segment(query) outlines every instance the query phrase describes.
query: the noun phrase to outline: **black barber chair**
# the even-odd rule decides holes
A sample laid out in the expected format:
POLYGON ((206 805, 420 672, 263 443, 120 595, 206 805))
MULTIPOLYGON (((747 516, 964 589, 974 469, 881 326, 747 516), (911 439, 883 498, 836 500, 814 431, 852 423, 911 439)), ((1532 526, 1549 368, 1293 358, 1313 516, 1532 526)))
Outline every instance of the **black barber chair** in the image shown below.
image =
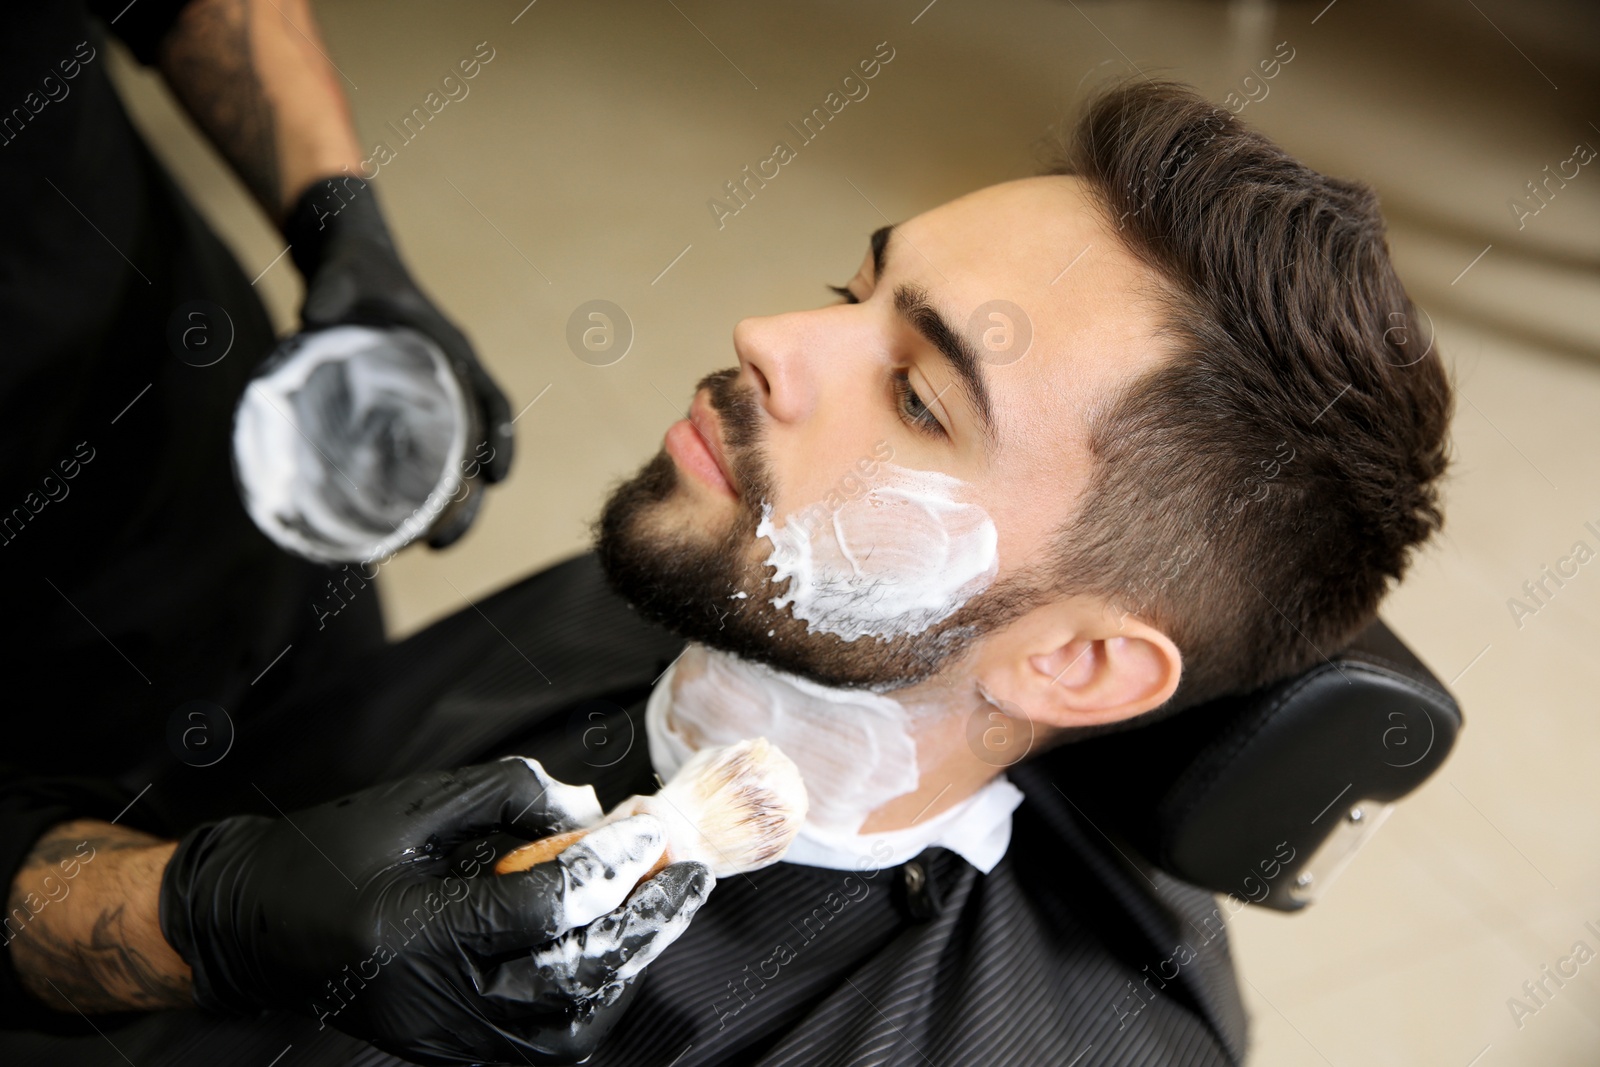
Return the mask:
POLYGON ((1449 691, 1380 620, 1347 647, 1301 675, 1250 694, 1223 698, 1146 726, 1062 746, 1038 758, 1058 781, 1073 783, 1070 800, 1123 849, 1186 882, 1277 910, 1296 911, 1314 901, 1389 813, 1392 804, 1424 782, 1444 762, 1464 721, 1449 691))

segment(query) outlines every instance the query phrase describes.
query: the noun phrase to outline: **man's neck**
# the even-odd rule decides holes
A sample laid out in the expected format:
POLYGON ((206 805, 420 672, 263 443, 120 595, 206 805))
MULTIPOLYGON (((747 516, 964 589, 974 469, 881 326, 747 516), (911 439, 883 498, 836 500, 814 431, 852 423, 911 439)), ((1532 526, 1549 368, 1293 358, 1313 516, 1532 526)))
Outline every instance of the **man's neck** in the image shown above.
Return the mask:
POLYGON ((984 713, 981 699, 945 688, 921 687, 914 696, 897 699, 861 690, 830 689, 700 645, 690 645, 669 675, 672 690, 666 726, 692 749, 764 735, 797 764, 811 797, 811 824, 840 833, 881 833, 918 826, 970 798, 1003 768, 982 758, 969 738, 969 723, 984 713))

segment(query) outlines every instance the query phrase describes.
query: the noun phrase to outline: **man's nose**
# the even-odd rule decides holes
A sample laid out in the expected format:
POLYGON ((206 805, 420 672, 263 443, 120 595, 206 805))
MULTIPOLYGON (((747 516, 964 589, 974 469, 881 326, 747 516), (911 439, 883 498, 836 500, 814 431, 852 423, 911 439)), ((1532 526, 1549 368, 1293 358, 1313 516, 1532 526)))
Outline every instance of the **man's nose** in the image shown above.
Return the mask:
POLYGON ((773 419, 782 422, 801 422, 811 414, 817 402, 818 367, 828 350, 827 340, 814 314, 796 312, 772 316, 747 317, 736 324, 733 337, 735 350, 742 369, 752 381, 759 400, 773 419))

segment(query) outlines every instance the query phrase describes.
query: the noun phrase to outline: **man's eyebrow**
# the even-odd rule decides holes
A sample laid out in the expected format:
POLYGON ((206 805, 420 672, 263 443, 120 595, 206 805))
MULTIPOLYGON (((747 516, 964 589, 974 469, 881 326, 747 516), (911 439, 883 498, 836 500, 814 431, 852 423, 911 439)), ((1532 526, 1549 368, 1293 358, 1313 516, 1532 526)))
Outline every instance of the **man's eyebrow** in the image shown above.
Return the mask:
POLYGON ((881 278, 884 272, 887 255, 887 246, 894 227, 892 224, 880 228, 872 234, 870 240, 874 266, 874 280, 881 278))
POLYGON ((894 303, 897 311, 942 357, 957 376, 969 403, 976 414, 987 445, 991 450, 997 441, 990 397, 981 369, 983 361, 966 339, 950 325, 930 303, 925 290, 913 284, 900 284, 894 290, 894 303))
MULTIPOLYGON (((903 284, 895 288, 895 306, 900 315, 939 353, 957 376, 970 405, 976 414, 988 449, 992 451, 997 442, 990 397, 981 369, 982 360, 965 338, 948 323, 931 304, 924 289, 910 284, 903 284)), ((870 237, 874 266, 874 283, 881 281, 888 259, 889 244, 895 226, 891 224, 877 229, 870 237)))

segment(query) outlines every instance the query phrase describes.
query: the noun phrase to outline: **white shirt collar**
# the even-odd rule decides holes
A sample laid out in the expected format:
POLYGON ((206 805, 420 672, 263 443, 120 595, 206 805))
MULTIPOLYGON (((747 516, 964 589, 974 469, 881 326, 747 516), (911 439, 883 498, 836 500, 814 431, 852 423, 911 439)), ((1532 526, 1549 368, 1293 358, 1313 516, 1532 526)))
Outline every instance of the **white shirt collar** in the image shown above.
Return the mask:
MULTIPOLYGON (((1011 836, 1012 814, 1024 795, 1002 774, 989 781, 973 795, 937 815, 906 829, 867 834, 837 833, 805 822, 782 861, 813 867, 862 871, 898 866, 930 847, 942 847, 957 853, 986 875, 1006 852, 1011 836)), ((652 765, 663 781, 669 780, 694 751, 682 736, 670 729, 667 721, 674 665, 658 680, 645 708, 646 733, 652 765)))

